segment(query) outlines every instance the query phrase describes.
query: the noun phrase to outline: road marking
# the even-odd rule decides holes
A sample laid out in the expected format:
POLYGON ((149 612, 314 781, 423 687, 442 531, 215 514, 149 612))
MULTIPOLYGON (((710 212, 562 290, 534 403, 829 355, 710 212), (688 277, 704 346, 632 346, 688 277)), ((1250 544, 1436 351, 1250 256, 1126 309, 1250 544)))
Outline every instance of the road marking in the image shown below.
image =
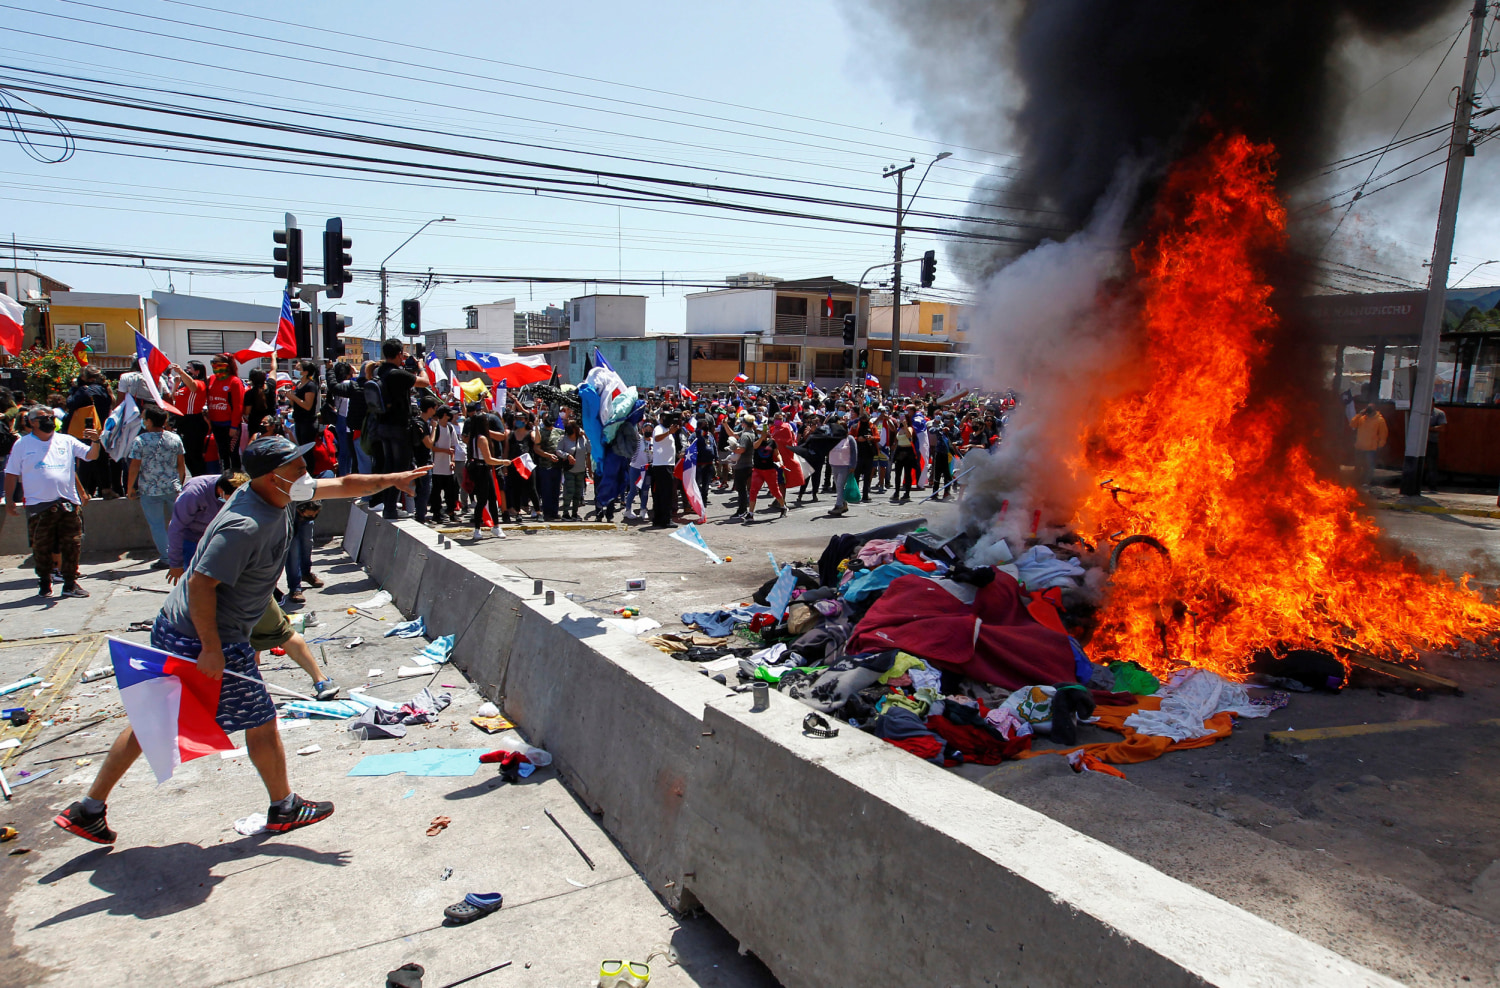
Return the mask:
POLYGON ((43 730, 42 723, 50 719, 54 710, 65 697, 74 679, 87 665, 88 660, 103 649, 105 635, 101 634, 79 636, 67 643, 40 674, 45 682, 53 683, 40 696, 22 703, 30 712, 30 721, 21 728, 13 728, 6 724, 0 731, 0 739, 18 737, 22 743, 0 755, 0 765, 7 765, 15 755, 25 750, 30 741, 43 730))
POLYGON ((1374 734, 1410 731, 1451 726, 1443 722, 1426 719, 1320 728, 1293 731, 1267 732, 1265 736, 1267 743, 1285 744, 1335 739, 1374 734))

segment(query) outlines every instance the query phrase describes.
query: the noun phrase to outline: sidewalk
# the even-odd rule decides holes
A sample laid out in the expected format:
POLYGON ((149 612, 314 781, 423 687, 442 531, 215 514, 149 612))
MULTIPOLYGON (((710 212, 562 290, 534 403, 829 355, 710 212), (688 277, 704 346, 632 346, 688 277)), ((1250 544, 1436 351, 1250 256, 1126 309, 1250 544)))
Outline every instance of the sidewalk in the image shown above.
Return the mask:
POLYGON ((1391 486, 1374 486, 1369 489, 1368 495, 1374 504, 1383 509, 1434 514, 1450 514, 1489 518, 1500 518, 1500 506, 1494 493, 1454 492, 1426 492, 1414 497, 1404 497, 1399 493, 1399 481, 1391 486))
MULTIPOLYGON (((429 683, 455 700, 436 725, 410 728, 403 741, 357 741, 335 720, 298 721, 283 732, 294 788, 310 798, 334 800, 339 810, 331 820, 283 837, 240 836, 233 821, 266 810, 266 795, 247 757, 206 757, 187 763, 159 787, 142 759, 127 775, 110 802, 110 821, 121 837, 113 848, 94 847, 51 826, 50 816, 84 793, 112 739, 125 722, 113 680, 80 684, 81 670, 106 663, 104 634, 145 642, 146 633, 123 633, 131 622, 153 619, 163 595, 129 588, 166 586, 144 561, 96 560, 83 567, 90 600, 38 601, 32 575, 15 556, 0 559, 0 683, 35 672, 58 684, 36 696, 26 688, 3 701, 41 711, 36 723, 0 735, 25 737, 21 748, 0 752, 10 782, 52 768, 51 774, 19 787, 0 813, 21 837, 3 846, 0 903, 4 916, 0 985, 60 986, 109 984, 380 987, 386 972, 410 960, 427 967, 427 986, 440 986, 510 960, 511 966, 475 981, 473 985, 592 986, 602 959, 650 960, 653 986, 772 986, 774 979, 709 918, 670 915, 599 826, 548 768, 518 785, 505 785, 484 765, 473 777, 348 777, 347 772, 366 755, 441 747, 493 749, 495 740, 467 723, 483 699, 457 671, 445 666, 429 677, 397 680, 395 672, 422 644, 380 637, 401 615, 389 604, 375 612, 387 620, 349 619, 344 610, 378 590, 336 547, 315 551, 315 569, 328 586, 305 592, 313 626, 306 636, 356 634, 366 642, 350 651, 344 639, 325 643, 326 669, 344 688, 371 683, 370 695, 399 702, 429 683), (466 927, 445 928, 441 909, 470 892, 504 892, 505 908, 466 927), (549 809, 593 861, 592 869, 544 812, 549 809), (438 815, 452 820, 436 837, 425 833, 438 815), (34 746, 98 721, 66 739, 34 746)), ((305 692, 309 679, 289 658, 262 658, 266 680, 305 692)))

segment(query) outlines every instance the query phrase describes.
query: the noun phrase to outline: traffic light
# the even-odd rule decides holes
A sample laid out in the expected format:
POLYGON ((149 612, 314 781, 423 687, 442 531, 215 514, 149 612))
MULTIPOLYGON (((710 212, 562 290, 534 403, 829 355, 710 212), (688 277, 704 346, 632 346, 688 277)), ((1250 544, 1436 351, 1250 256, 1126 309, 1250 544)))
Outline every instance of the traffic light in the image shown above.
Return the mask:
POLYGON ((404 299, 401 304, 402 318, 402 332, 409 336, 416 336, 421 334, 420 312, 420 302, 416 299, 404 299))
POLYGON ((858 369, 868 369, 869 365, 869 353, 868 349, 860 349, 858 352, 858 369))
POLYGON ((344 236, 341 218, 331 218, 326 223, 323 236, 324 280, 327 295, 331 298, 340 298, 343 294, 343 286, 353 281, 349 267, 352 263, 352 257, 345 251, 353 245, 351 239, 344 236))
POLYGON ((309 358, 313 357, 311 329, 311 312, 302 308, 293 311, 294 327, 297 351, 296 358, 309 358))
POLYGON ((854 350, 846 348, 842 352, 842 368, 846 370, 854 368, 854 350))
POLYGON ((842 333, 843 337, 842 342, 845 347, 850 347, 854 346, 856 338, 856 316, 852 312, 844 315, 843 320, 842 333))
POLYGON ((331 311, 321 312, 323 347, 323 355, 325 360, 334 360, 344 356, 346 352, 345 343, 339 338, 345 327, 344 318, 339 313, 331 311))
POLYGON ((273 258, 277 263, 273 268, 274 277, 291 285, 300 285, 303 280, 303 264, 302 231, 293 225, 287 229, 274 231, 272 240, 278 245, 273 251, 273 258))
POLYGON ((936 270, 936 257, 935 250, 929 250, 924 253, 921 261, 920 274, 920 286, 927 289, 932 286, 935 280, 936 270))

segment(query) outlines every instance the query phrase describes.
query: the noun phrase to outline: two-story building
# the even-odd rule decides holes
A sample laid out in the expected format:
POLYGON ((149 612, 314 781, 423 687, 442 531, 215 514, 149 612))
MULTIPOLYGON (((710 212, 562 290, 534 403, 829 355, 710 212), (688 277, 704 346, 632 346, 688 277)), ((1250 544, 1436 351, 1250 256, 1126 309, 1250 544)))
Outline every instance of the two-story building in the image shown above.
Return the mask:
MULTIPOLYGON (((901 360, 900 391, 905 394, 919 394, 935 390, 941 392, 955 381, 978 385, 989 379, 989 359, 968 352, 970 339, 969 325, 970 307, 954 303, 920 300, 901 305, 901 360)), ((891 346, 892 308, 887 294, 882 305, 879 298, 869 311, 869 334, 866 359, 867 369, 888 386, 891 378, 890 352, 891 346)))
POLYGON ((843 367, 843 319, 860 307, 856 350, 865 346, 863 329, 868 315, 868 295, 861 296, 856 286, 829 277, 712 290, 686 296, 686 330, 692 350, 692 379, 694 384, 730 383, 741 372, 756 384, 786 384, 811 380, 820 387, 832 387, 849 380, 849 371, 843 367))
POLYGON ((512 352, 516 334, 516 300, 513 298, 494 302, 465 306, 465 325, 461 328, 442 329, 423 333, 424 352, 432 352, 445 361, 451 360, 455 351, 490 352, 512 352))
POLYGON ((627 384, 642 389, 672 388, 688 382, 688 360, 683 338, 679 335, 648 334, 646 330, 646 300, 644 296, 594 294, 569 300, 568 357, 564 379, 576 384, 583 381, 596 350, 627 384))
POLYGON ((155 343, 155 325, 147 323, 147 301, 141 295, 63 291, 53 291, 51 295, 48 315, 53 345, 71 347, 83 337, 88 337, 93 354, 90 361, 105 370, 123 370, 134 366, 136 349, 135 332, 140 331, 155 343))

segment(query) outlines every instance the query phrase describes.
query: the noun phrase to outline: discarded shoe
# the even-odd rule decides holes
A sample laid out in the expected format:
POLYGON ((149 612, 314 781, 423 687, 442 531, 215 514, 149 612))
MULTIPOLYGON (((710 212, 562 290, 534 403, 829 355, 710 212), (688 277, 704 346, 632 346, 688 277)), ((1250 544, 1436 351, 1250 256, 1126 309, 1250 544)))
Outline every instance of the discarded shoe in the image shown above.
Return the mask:
POLYGON ((444 916, 455 923, 460 924, 468 923, 498 910, 502 906, 503 896, 500 892, 484 894, 470 893, 461 901, 444 908, 444 916))
POLYGON ((421 964, 407 963, 392 971, 388 972, 386 984, 386 988, 422 988, 425 971, 421 964))

